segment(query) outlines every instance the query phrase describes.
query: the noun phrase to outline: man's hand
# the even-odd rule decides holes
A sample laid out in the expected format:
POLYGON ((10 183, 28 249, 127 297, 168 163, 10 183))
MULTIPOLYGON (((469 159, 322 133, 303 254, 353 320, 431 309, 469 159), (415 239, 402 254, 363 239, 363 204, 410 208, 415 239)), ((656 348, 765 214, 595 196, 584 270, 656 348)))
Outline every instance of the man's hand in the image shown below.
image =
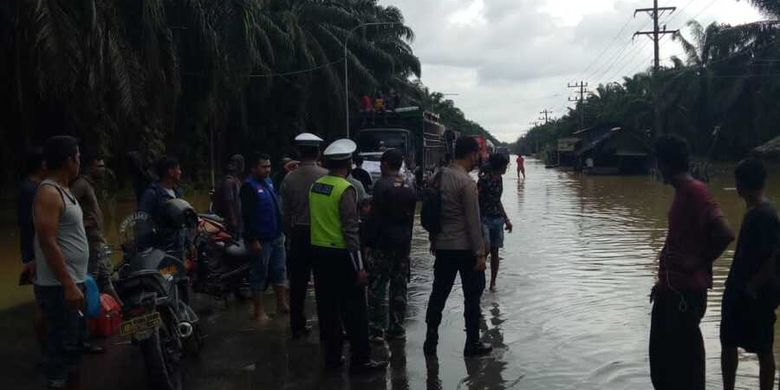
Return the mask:
POLYGON ((254 240, 250 242, 250 251, 254 254, 259 254, 262 250, 262 246, 258 240, 254 240))
POLYGON ((513 226, 511 222, 508 218, 506 218, 505 225, 506 225, 505 230, 509 232, 510 233, 512 233, 513 229, 513 226))
POLYGON ((475 271, 480 272, 484 272, 486 269, 486 257, 484 256, 480 256, 477 258, 477 262, 475 267, 475 271))
POLYGON ((64 298, 67 305, 71 310, 81 310, 84 306, 84 302, 85 298, 82 292, 75 283, 72 282, 64 286, 64 298))
POLYGON ((27 274, 31 277, 35 277, 37 268, 36 262, 37 261, 33 260, 24 265, 23 272, 23 273, 27 274))
POLYGON ((356 286, 361 287, 365 287, 368 283, 368 274, 365 270, 361 270, 357 272, 356 279, 356 286))

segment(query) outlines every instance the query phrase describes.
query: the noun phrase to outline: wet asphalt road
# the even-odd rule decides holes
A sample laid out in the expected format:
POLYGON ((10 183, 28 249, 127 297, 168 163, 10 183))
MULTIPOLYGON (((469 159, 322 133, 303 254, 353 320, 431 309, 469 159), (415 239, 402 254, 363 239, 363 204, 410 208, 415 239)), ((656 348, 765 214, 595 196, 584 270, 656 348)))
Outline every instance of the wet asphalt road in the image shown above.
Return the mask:
MULTIPOLYGON (((413 255, 413 267, 417 270, 410 285, 410 298, 408 316, 408 340, 373 346, 373 356, 378 359, 389 359, 391 364, 385 373, 357 376, 349 375, 346 367, 340 372, 326 372, 322 368, 315 317, 309 320, 315 327, 308 339, 294 341, 290 338, 287 316, 275 316, 269 325, 257 328, 249 318, 250 308, 247 303, 235 301, 224 302, 198 295, 193 305, 201 316, 202 326, 206 334, 206 342, 199 354, 185 358, 185 390, 223 389, 238 390, 261 389, 394 389, 502 389, 510 387, 503 377, 506 366, 500 359, 506 350, 500 330, 501 314, 497 304, 490 304, 490 294, 483 298, 485 339, 498 348, 492 356, 467 360, 461 355, 464 339, 461 298, 457 286, 453 292, 442 327, 438 359, 425 359, 422 350, 425 330, 424 313, 430 288, 432 258, 423 251, 413 255)), ((4 362, 0 367, 0 384, 12 384, 12 388, 21 390, 41 388, 37 362, 41 359, 28 320, 32 318, 32 305, 26 304, 3 312, 0 324, 0 358, 4 362)), ((105 355, 85 356, 83 368, 86 389, 143 389, 147 385, 140 351, 120 337, 94 341, 106 347, 105 355)), ((314 292, 310 291, 307 306, 309 313, 314 311, 314 292)), ((274 309, 274 294, 267 294, 268 308, 274 309)), ((348 343, 344 353, 348 357, 348 343)))

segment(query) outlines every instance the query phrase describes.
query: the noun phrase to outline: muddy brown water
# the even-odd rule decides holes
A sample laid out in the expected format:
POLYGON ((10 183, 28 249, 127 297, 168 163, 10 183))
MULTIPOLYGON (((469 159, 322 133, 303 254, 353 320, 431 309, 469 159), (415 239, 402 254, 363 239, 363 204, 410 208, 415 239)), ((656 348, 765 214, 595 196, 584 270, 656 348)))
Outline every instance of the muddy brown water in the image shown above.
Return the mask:
MULTIPOLYGON (((459 285, 454 288, 445 311, 438 360, 425 359, 421 348, 425 330, 424 315, 432 279, 432 261, 423 230, 417 228, 413 253, 413 273, 409 291, 408 340, 375 350, 376 357, 391 356, 391 365, 386 374, 355 378, 345 375, 327 375, 321 372, 316 333, 306 342, 290 342, 285 318, 276 318, 268 328, 256 329, 248 320, 248 307, 235 301, 226 304, 201 297, 198 301, 208 339, 203 352, 187 362, 187 389, 650 389, 647 349, 650 313, 649 292, 654 282, 657 257, 665 238, 666 214, 674 191, 650 177, 594 177, 545 169, 539 161, 527 160, 528 180, 518 180, 512 168, 505 178, 504 204, 515 225, 514 233, 507 235, 497 293, 486 292, 482 298, 484 339, 496 348, 489 357, 465 360, 461 354, 464 340, 462 295, 459 285)), ((0 360, 0 383, 16 383, 18 388, 35 388, 35 366, 38 356, 28 325, 31 289, 16 287, 19 268, 17 239, 11 210, 0 228, 0 317, 0 360)), ((143 373, 138 352, 118 338, 105 341, 110 351, 104 358, 87 357, 85 365, 89 373, 88 388, 143 388, 143 373)), ((709 296, 709 306, 702 325, 707 351, 707 388, 721 388, 718 333, 723 286, 733 253, 731 248, 715 265, 715 285, 709 296)), ((745 207, 734 190, 729 167, 721 167, 710 187, 732 226, 737 230, 745 207)), ((757 360, 750 355, 741 356, 738 384, 741 388, 758 388, 757 360)), ((768 192, 771 199, 780 202, 780 170, 774 169, 768 192)), ((123 216, 131 211, 133 204, 121 201, 113 214, 123 216)), ((116 240, 116 218, 109 220, 109 239, 116 240)), ((195 203, 204 208, 206 199, 199 197, 195 203)))

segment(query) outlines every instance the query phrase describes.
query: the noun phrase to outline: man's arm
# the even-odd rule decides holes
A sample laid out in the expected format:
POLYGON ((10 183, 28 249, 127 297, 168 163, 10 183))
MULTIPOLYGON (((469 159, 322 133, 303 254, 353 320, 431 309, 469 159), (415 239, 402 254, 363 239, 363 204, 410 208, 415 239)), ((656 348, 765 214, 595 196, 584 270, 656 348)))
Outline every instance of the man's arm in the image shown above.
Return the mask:
POLYGON ((383 209, 385 207, 384 202, 384 197, 382 189, 375 186, 371 209, 372 211, 370 219, 372 219, 368 225, 369 232, 366 235, 368 241, 363 244, 368 248, 372 250, 379 238, 380 231, 380 227, 382 223, 383 209))
POLYGON ((477 184, 470 180, 461 190, 461 194, 464 210, 465 221, 470 242, 470 246, 472 250, 477 257, 483 257, 484 253, 484 241, 482 235, 482 225, 480 217, 478 198, 477 184))
POLYGON ((82 307, 84 297, 75 282, 67 272, 64 256, 57 242, 59 220, 64 206, 59 191, 50 185, 43 185, 39 189, 35 199, 34 208, 34 219, 35 229, 44 258, 57 279, 65 289, 65 298, 69 306, 73 309, 78 309, 82 307))
POLYGON ((359 228, 359 222, 357 192, 355 188, 351 187, 344 192, 341 198, 340 205, 340 214, 342 225, 342 233, 347 244, 347 249, 351 251, 359 251, 360 247, 359 228))
POLYGON ((289 236, 292 230, 293 226, 293 222, 291 206, 289 200, 291 196, 288 183, 289 174, 283 180, 280 186, 279 190, 280 204, 282 212, 282 220, 285 233, 289 236))
POLYGON ((347 244, 351 263, 356 274, 356 286, 363 286, 367 284, 368 278, 365 267, 360 248, 360 242, 359 231, 360 227, 359 222, 357 192, 354 187, 349 187, 342 195, 340 203, 340 214, 342 226, 342 233, 347 244))
POLYGON ((734 233, 723 216, 718 216, 711 222, 710 237, 710 243, 704 255, 706 259, 710 264, 719 258, 736 238, 734 233))
MULTIPOLYGON (((510 233, 512 232, 513 228, 513 226, 510 219, 507 214, 504 207, 503 202, 499 196, 499 206, 502 214, 505 220, 506 230, 510 233)), ((502 177, 498 179, 502 180, 502 177)))
MULTIPOLYGON (((70 188, 71 192, 77 199, 77 200, 83 209, 85 205, 93 206, 98 204, 95 192, 91 187, 84 183, 85 179, 79 178, 70 188)), ((95 231, 99 226, 94 214, 95 213, 84 213, 84 219, 83 217, 85 231, 87 232, 88 236, 94 236, 95 231)))
POLYGON ((767 218, 760 228, 761 239, 762 243, 760 252, 768 255, 762 260, 761 265, 758 271, 748 283, 747 290, 750 295, 756 296, 758 291, 767 284, 775 281, 776 277, 776 262, 780 253, 780 223, 774 215, 771 219, 767 218))

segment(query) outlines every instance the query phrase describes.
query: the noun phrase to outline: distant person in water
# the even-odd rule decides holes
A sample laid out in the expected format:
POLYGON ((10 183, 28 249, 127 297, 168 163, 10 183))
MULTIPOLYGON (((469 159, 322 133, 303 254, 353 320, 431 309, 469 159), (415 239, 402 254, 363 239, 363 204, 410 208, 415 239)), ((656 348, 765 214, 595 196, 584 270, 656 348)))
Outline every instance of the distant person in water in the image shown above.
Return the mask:
POLYGON ((665 244, 660 255, 657 281, 651 293, 652 306, 649 352, 651 379, 656 390, 673 389, 700 390, 705 389, 705 351, 699 324, 706 310, 707 290, 712 287, 712 265, 734 239, 734 234, 727 224, 719 207, 714 200, 705 184, 692 178, 689 171, 689 150, 686 141, 678 137, 666 135, 660 138, 655 147, 658 169, 662 173, 665 183, 675 187, 675 196, 669 212, 668 230, 665 244))
POLYGON ((775 364, 773 351, 775 312, 777 306, 775 269, 780 241, 780 223, 776 210, 765 197, 766 169, 760 161, 750 159, 740 162, 735 171, 736 186, 740 197, 744 199, 747 209, 741 228, 737 246, 729 275, 726 281, 722 305, 722 316, 720 334, 722 349, 721 359, 723 376, 724 390, 734 390, 738 364, 738 347, 758 355, 760 371, 760 390, 771 390, 774 384, 775 364))
POLYGON ((495 291, 500 258, 499 251, 503 247, 504 239, 504 229, 511 233, 513 226, 505 210, 501 200, 503 192, 503 176, 506 172, 510 161, 508 157, 502 154, 491 154, 484 170, 480 176, 478 184, 480 213, 486 245, 489 249, 491 270, 490 290, 495 291))
POLYGON ((519 153, 516 159, 517 169, 517 177, 520 178, 521 173, 524 180, 526 177, 525 168, 524 164, 525 160, 523 156, 519 153))

